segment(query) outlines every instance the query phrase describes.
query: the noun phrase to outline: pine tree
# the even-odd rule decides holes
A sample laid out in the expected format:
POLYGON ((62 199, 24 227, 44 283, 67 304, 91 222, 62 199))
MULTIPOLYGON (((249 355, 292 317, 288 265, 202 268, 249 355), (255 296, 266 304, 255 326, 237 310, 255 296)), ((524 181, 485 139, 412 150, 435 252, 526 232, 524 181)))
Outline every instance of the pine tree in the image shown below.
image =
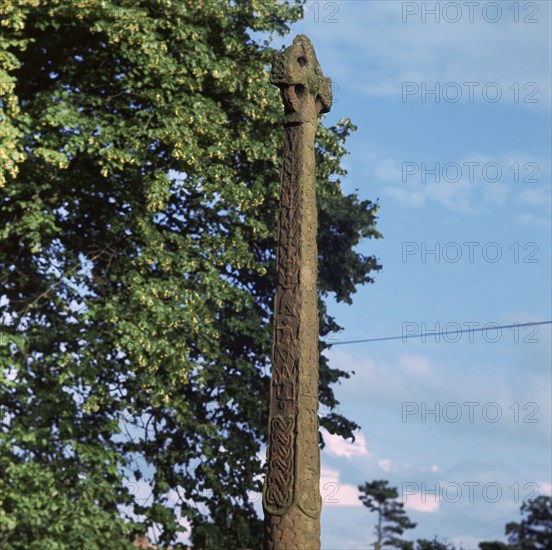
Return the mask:
POLYGON ((398 492, 396 488, 389 486, 388 480, 376 480, 365 484, 358 487, 361 494, 359 498, 366 507, 371 511, 377 513, 377 522, 375 530, 377 539, 374 545, 375 550, 381 550, 386 546, 410 550, 413 548, 413 543, 399 538, 405 530, 415 528, 416 524, 410 521, 404 509, 404 504, 396 500, 398 497, 398 492))

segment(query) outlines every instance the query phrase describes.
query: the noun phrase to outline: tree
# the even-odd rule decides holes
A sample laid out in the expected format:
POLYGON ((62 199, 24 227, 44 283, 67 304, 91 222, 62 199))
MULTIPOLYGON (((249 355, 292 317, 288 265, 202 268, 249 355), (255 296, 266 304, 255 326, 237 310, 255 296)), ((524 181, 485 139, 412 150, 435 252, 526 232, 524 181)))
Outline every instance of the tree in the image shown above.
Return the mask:
POLYGON ((498 541, 490 541, 486 542, 479 542, 479 550, 519 550, 519 547, 512 546, 508 544, 498 541))
MULTIPOLYGON (((263 469, 259 453, 266 440, 277 207, 282 143, 280 101, 267 76, 273 52, 264 36, 283 35, 304 11, 297 2, 204 0, 4 0, 1 11, 0 137, 0 318, 3 322, 0 345, 0 541, 4 549, 129 548, 134 537, 155 524, 160 544, 169 544, 183 528, 179 516, 191 522, 194 543, 204 548, 258 547, 261 526, 249 494, 259 488, 263 469)), ((350 304, 357 285, 372 282, 379 262, 353 251, 361 237, 381 237, 375 228, 377 205, 341 191, 346 138, 356 129, 348 118, 330 128, 320 126, 317 136, 321 337, 340 328, 325 308, 328 295, 350 304)), ((320 420, 328 431, 351 439, 358 424, 337 413, 332 385, 350 374, 333 367, 320 355, 320 404, 333 411, 320 420)))
POLYGON ((505 526, 505 532, 508 537, 508 544, 496 541, 488 542, 481 542, 478 547, 482 550, 545 550, 552 547, 552 497, 541 495, 536 498, 524 501, 520 509, 520 513, 527 516, 522 519, 520 523, 510 522, 505 526))
POLYGON ((398 497, 398 492, 396 488, 390 487, 387 480, 376 480, 365 484, 358 487, 361 494, 359 498, 366 507, 371 511, 377 513, 377 524, 375 530, 377 539, 374 545, 375 550, 381 550, 384 546, 388 546, 405 549, 412 549, 414 543, 397 538, 407 529, 412 529, 416 527, 416 523, 411 522, 404 511, 404 504, 396 500, 398 497))
POLYGON ((517 545, 523 549, 529 548, 537 550, 544 550, 552 547, 552 497, 541 495, 534 499, 525 501, 523 503, 520 510, 522 515, 526 515, 519 524, 514 522, 507 523, 505 530, 510 544, 517 545))
POLYGON ((418 539, 416 542, 416 550, 455 550, 454 545, 444 540, 440 540, 437 536, 430 540, 428 539, 418 539))

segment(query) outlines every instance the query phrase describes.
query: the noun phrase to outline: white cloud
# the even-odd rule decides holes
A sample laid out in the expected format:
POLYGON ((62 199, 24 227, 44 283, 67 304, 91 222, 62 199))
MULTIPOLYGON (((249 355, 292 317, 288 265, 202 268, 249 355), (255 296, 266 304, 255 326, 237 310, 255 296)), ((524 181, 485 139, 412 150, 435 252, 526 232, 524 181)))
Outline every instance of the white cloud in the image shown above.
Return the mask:
POLYGON ((550 187, 548 186, 544 187, 543 186, 536 188, 526 189, 519 193, 519 201, 523 203, 531 206, 550 205, 550 187))
POLYGON ((321 470, 320 490, 323 501, 323 505, 356 506, 362 506, 362 503, 359 499, 359 492, 357 487, 353 485, 340 482, 340 472, 337 470, 323 467, 321 470))
POLYGON ((378 464, 383 471, 389 472, 391 469, 391 460, 389 459, 380 459, 379 461, 378 459, 378 464))
MULTIPOLYGON (((522 90, 525 83, 534 82, 538 86, 536 97, 541 108, 548 108, 550 93, 548 78, 549 71, 547 54, 549 6, 547 2, 539 2, 539 11, 533 18, 538 23, 532 24, 515 23, 513 12, 504 7, 500 20, 495 23, 486 22, 481 12, 476 10, 472 22, 469 21, 468 7, 463 6, 462 17, 457 23, 449 23, 442 18, 438 24, 429 15, 424 23, 419 12, 403 21, 404 2, 375 1, 371 2, 342 2, 334 16, 338 23, 331 25, 315 24, 311 12, 307 15, 301 32, 307 32, 316 44, 324 65, 333 67, 332 75, 336 82, 345 81, 350 82, 369 96, 383 96, 400 97, 403 82, 427 82, 429 89, 434 82, 480 83, 474 96, 476 101, 484 101, 482 91, 484 85, 490 82, 499 83, 504 99, 514 103, 516 97, 510 87, 519 82, 517 102, 521 103, 530 90, 522 90), (351 51, 363 51, 363 56, 350 56, 351 51)), ((461 100, 469 98, 467 88, 461 100)))
POLYGON ((550 202, 550 186, 535 187, 537 183, 522 183, 525 177, 536 177, 526 166, 547 166, 546 160, 535 158, 525 152, 509 152, 493 157, 481 153, 473 152, 457 160, 448 158, 398 160, 383 152, 379 155, 371 155, 364 157, 364 164, 369 176, 381 182, 383 193, 395 199, 403 205, 416 208, 436 204, 443 206, 451 211, 461 213, 480 213, 496 207, 501 207, 512 201, 533 207, 546 208, 548 213, 550 202), (514 171, 513 166, 519 167, 514 171))
POLYGON ((401 355, 400 363, 403 368, 412 373, 417 374, 422 374, 427 375, 433 373, 430 365, 430 361, 428 357, 422 355, 409 353, 405 353, 401 355))
POLYGON ((550 218, 545 216, 537 215, 530 213, 523 213, 516 216, 515 220, 522 225, 526 225, 538 229, 543 229, 550 230, 551 224, 550 218))
POLYGON ((406 509, 415 510, 415 511, 431 513, 438 512, 440 503, 435 495, 428 495, 418 492, 413 494, 403 495, 403 502, 406 509))
MULTIPOLYGON (((346 403, 364 426, 374 426, 374 418, 383 418, 398 433, 412 443, 413 431, 424 428, 422 433, 428 436, 427 429, 433 430, 432 435, 442 437, 449 442, 451 434, 476 435, 480 437, 489 430, 501 433, 501 437, 518 437, 520 432, 511 409, 513 403, 538 402, 542 411, 550 401, 549 368, 546 334, 543 328, 538 334, 540 344, 527 350, 537 354, 532 358, 533 370, 522 373, 517 367, 518 362, 528 361, 527 356, 514 356, 504 375, 488 383, 489 369, 496 367, 492 360, 479 361, 475 356, 460 365, 454 353, 447 358, 433 359, 425 353, 398 352, 388 361, 375 361, 365 356, 356 358, 342 348, 328 351, 331 362, 344 370, 357 372, 350 380, 343 382, 337 397, 341 403, 346 403), (501 420, 496 423, 489 423, 483 413, 484 404, 498 402, 502 412, 501 420), (456 411, 462 414, 460 420, 454 423, 445 419, 456 415, 456 411), (471 413, 465 402, 478 403, 471 413), (429 412, 438 408, 439 418, 429 412)), ((370 451, 376 455, 375 460, 391 458, 394 471, 404 471, 399 458, 390 453, 379 432, 376 437, 370 434, 370 451)), ((537 424, 523 432, 532 441, 536 442, 537 432, 543 435, 549 430, 550 420, 542 414, 537 424)), ((336 448, 331 450, 335 456, 347 456, 347 448, 351 445, 336 441, 336 448)), ((516 333, 505 329, 502 333, 502 339, 512 341, 516 333)), ((436 462, 440 459, 436 454, 419 463, 419 469, 430 460, 436 462)), ((520 330, 519 337, 521 342, 530 332, 520 330)), ((475 350, 479 342, 475 340, 468 348, 475 350)), ((508 323, 511 317, 505 317, 496 321, 508 323)), ((468 345, 468 336, 462 341, 468 345)))
POLYGON ((413 207, 420 207, 426 205, 426 196, 424 192, 420 191, 414 191, 410 190, 402 189, 398 187, 390 187, 384 190, 385 193, 399 202, 404 205, 409 205, 413 207))
POLYGON ((347 458, 371 456, 366 446, 366 442, 363 434, 359 433, 355 434, 355 441, 346 440, 336 434, 331 434, 325 430, 322 430, 324 439, 326 443, 325 451, 334 456, 347 458))
POLYGON ((384 181, 398 182, 402 181, 402 170, 400 165, 395 159, 387 157, 377 160, 374 167, 374 172, 377 178, 384 181))
MULTIPOLYGON (((403 162, 395 161, 396 169, 395 173, 400 171, 401 177, 395 180, 395 185, 385 188, 383 192, 406 205, 411 205, 416 207, 423 206, 430 202, 435 202, 455 211, 470 211, 470 199, 475 186, 469 181, 469 177, 457 182, 448 177, 444 181, 440 173, 446 163, 440 162, 403 162), (429 175, 431 170, 437 170, 438 175, 429 175)), ((381 171, 376 168, 376 175, 381 171)))

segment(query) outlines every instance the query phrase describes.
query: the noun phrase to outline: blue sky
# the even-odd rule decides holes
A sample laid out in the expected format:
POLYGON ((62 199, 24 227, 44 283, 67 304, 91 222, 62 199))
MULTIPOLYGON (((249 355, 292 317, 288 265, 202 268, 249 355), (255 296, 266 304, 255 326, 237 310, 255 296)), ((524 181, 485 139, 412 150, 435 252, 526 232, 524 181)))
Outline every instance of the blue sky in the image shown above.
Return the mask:
MULTIPOLYGON (((352 305, 332 304, 330 311, 345 330, 334 338, 343 341, 418 333, 552 320, 551 284, 551 203, 550 2, 482 2, 468 6, 464 2, 309 1, 303 19, 281 43, 288 45, 297 33, 310 36, 325 75, 334 81, 335 104, 324 125, 349 116, 359 129, 349 141, 344 190, 381 203, 379 227, 385 239, 361 243, 360 252, 377 255, 384 267, 373 284, 359 289, 352 305), (429 12, 439 5, 439 21, 429 12)), ((357 372, 337 389, 342 411, 363 426, 355 445, 332 437, 322 455, 322 548, 346 550, 365 549, 373 542, 374 517, 358 502, 357 484, 383 478, 398 488, 410 516, 419 526, 408 533, 413 538, 440 536, 471 550, 482 540, 504 540, 504 523, 518 519, 522 498, 551 493, 551 326, 493 330, 436 338, 401 340, 334 346, 329 353, 333 366, 357 372)))
MULTIPOLYGON (((352 305, 331 303, 329 311, 345 329, 331 341, 335 342, 449 330, 446 336, 336 345, 328 353, 333 366, 357 373, 335 389, 342 413, 362 425, 354 444, 326 434, 327 447, 321 452, 322 542, 323 550, 358 550, 372 547, 375 518, 358 500, 358 484, 384 478, 397 488, 410 518, 419 525, 406 536, 412 539, 440 536, 466 549, 476 549, 481 540, 504 540, 504 524, 518 519, 522 499, 552 492, 552 440, 551 436, 552 346, 550 325, 497 330, 491 327, 551 320, 551 175, 550 2, 406 2, 391 0, 308 1, 304 20, 293 26, 292 33, 274 45, 289 45, 296 34, 307 34, 313 42, 324 73, 334 81, 334 106, 322 122, 327 125, 349 116, 359 129, 347 142, 345 193, 357 191, 361 199, 378 199, 381 207, 378 227, 385 239, 361 243, 359 252, 376 255, 384 266, 374 284, 358 289, 352 305), (488 331, 454 334, 454 330, 486 327, 488 331), (429 12, 439 5, 439 21, 429 12)), ((149 492, 146 482, 135 482, 135 497, 146 499, 149 492)), ((259 513, 263 515, 259 494, 251 494, 259 513)))
MULTIPOLYGON (((304 20, 293 26, 292 33, 275 45, 289 45, 295 35, 303 33, 311 37, 324 73, 334 81, 334 106, 322 122, 327 125, 349 116, 359 129, 347 142, 345 193, 357 191, 361 199, 380 200, 378 228, 385 239, 361 243, 359 252, 376 255, 384 266, 373 284, 358 289, 352 306, 333 303, 328 310, 345 329, 331 340, 338 344, 328 352, 333 366, 357 373, 336 389, 341 411, 362 426, 354 444, 328 434, 322 456, 322 549, 361 550, 373 544, 375 518, 358 500, 357 484, 385 478, 397 489, 411 519, 419 525, 407 534, 413 539, 441 536, 466 549, 476 548, 480 540, 504 540, 504 523, 517 519, 523 498, 552 493, 551 411, 552 369, 550 325, 442 336, 341 345, 351 340, 552 320, 551 269, 551 10, 549 1, 418 2, 389 0, 308 0, 304 20)), ((135 483, 137 497, 147 498, 147 483, 135 483)), ((261 514, 260 495, 252 495, 261 514)))

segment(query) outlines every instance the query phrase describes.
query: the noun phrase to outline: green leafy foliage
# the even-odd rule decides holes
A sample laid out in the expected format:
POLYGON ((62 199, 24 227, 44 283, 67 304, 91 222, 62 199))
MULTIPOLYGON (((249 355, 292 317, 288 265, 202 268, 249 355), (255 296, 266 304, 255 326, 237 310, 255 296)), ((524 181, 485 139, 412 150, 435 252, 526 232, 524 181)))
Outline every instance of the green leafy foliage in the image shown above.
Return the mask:
POLYGON ((509 522, 505 528, 505 532, 508 538, 508 544, 495 541, 487 542, 483 542, 478 545, 481 550, 545 550, 552 547, 552 497, 541 495, 536 498, 524 501, 519 511, 523 517, 520 523, 514 522, 509 522))
POLYGON ((552 497, 541 495, 532 500, 524 501, 520 510, 521 514, 525 516, 519 524, 515 522, 511 522, 507 524, 505 529, 510 544, 519 546, 523 550, 530 548, 538 550, 544 550, 552 546, 552 497))
POLYGON ((479 549, 482 550, 519 550, 519 548, 499 541, 487 541, 479 543, 479 549))
POLYGON ((432 539, 418 539, 416 542, 416 550, 455 550, 454 545, 445 540, 440 540, 437 536, 432 539))
MULTIPOLYGON (((160 545, 175 541, 184 519, 192 525, 194 543, 205 548, 258 547, 261 529, 250 495, 259 489, 263 470, 260 453, 266 437, 279 177, 282 148, 282 103, 268 79, 272 50, 259 34, 285 33, 304 11, 296 2, 207 0, 4 0, 0 12, 0 87, 0 261, 2 337, 0 341, 0 462, 3 486, 0 495, 0 542, 5 549, 130 548, 133 538, 155 524, 160 545)), ((341 191, 343 146, 354 125, 346 118, 330 129, 320 125, 317 137, 320 226, 319 234, 321 337, 340 328, 325 310, 329 295, 349 303, 357 285, 373 281, 371 274, 380 268, 375 259, 353 251, 361 237, 381 237, 375 228, 377 205, 341 191)), ((320 420, 329 431, 351 439, 358 424, 338 413, 332 385, 350 374, 332 367, 321 354, 319 394, 322 405, 333 411, 320 420)))

